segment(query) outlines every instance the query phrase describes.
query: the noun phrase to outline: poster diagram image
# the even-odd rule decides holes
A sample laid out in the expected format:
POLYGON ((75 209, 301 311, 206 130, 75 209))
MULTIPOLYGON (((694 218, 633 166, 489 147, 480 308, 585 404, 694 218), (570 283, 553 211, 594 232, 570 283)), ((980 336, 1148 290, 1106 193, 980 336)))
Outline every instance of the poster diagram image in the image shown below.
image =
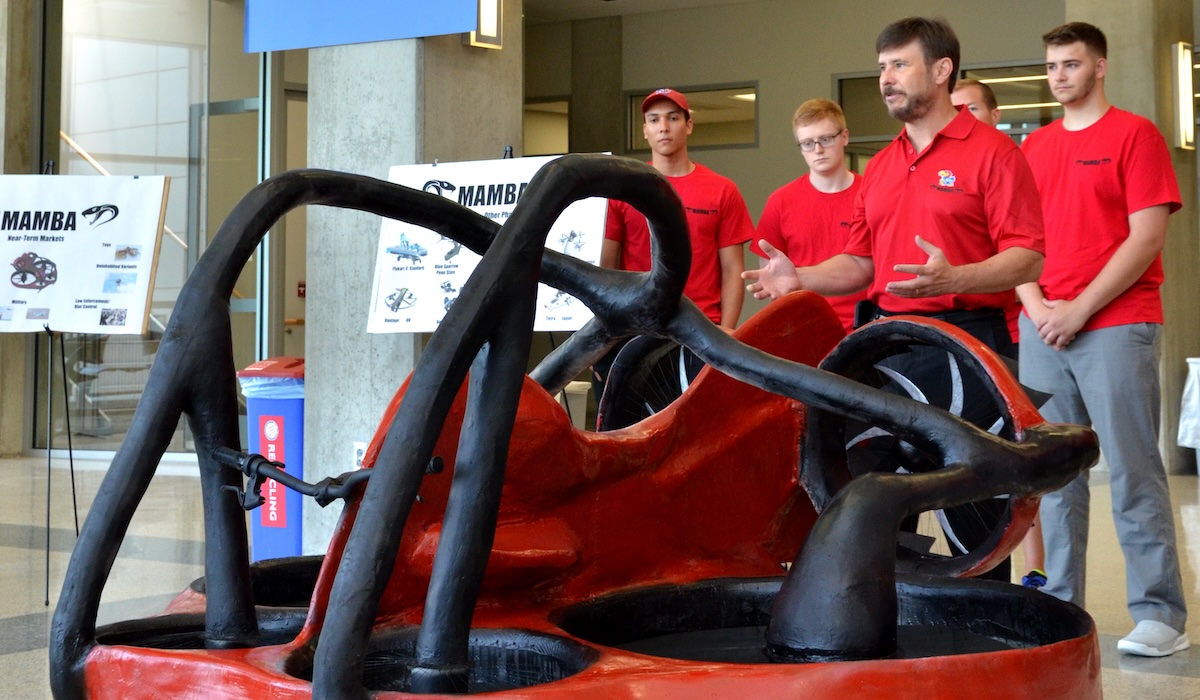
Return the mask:
POLYGON ((114 260, 131 262, 140 260, 141 254, 140 247, 135 245, 118 245, 114 253, 114 260))
POLYGON ((15 270, 10 277, 12 285, 18 288, 40 290, 55 283, 57 279, 57 267, 54 262, 33 252, 27 252, 13 261, 12 265, 15 270))
POLYGON ((560 241, 563 253, 576 256, 583 250, 584 244, 584 233, 577 231, 572 230, 560 236, 560 241))
POLYGON ((459 290, 453 286, 452 282, 446 281, 441 284, 441 290, 445 293, 444 302, 444 310, 448 311, 458 296, 459 290))
POLYGON ((127 310, 123 308, 103 308, 100 312, 100 326, 123 326, 126 324, 127 310))
POLYGON ((397 255, 397 261, 407 259, 415 263, 419 263, 424 256, 428 254, 427 249, 417 243, 413 243, 408 240, 406 235, 402 233, 400 236, 400 241, 398 245, 386 247, 386 253, 397 255))
POLYGON ((385 299, 385 303, 392 312, 395 312, 412 307, 416 303, 417 297, 407 288, 398 288, 396 291, 388 295, 385 299))
POLYGON ((0 322, 11 321, 13 320, 13 307, 9 306, 0 307, 0 322))
POLYGON ((562 290, 558 290, 548 303, 543 306, 548 310, 554 310, 566 307, 572 305, 576 299, 562 290))
POLYGON ((450 244, 450 247, 444 256, 444 260, 448 262, 459 254, 462 249, 462 244, 449 237, 441 236, 439 242, 445 242, 450 244))
POLYGON ((26 320, 48 320, 50 317, 50 309, 47 307, 37 307, 35 308, 28 308, 26 314, 26 320))
POLYGON ((135 291, 137 278, 137 273, 113 272, 109 272, 105 277, 102 289, 105 294, 126 293, 131 293, 135 291))

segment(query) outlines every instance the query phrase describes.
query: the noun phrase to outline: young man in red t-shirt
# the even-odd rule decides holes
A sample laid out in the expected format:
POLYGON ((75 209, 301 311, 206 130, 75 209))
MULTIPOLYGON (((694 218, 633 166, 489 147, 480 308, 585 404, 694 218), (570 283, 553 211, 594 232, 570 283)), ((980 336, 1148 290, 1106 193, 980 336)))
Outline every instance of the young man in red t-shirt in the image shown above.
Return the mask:
MULTIPOLYGON (((1042 411, 1048 421, 1093 424, 1111 474, 1112 511, 1126 563, 1127 606, 1137 626, 1116 645, 1123 653, 1163 657, 1190 646, 1184 628, 1187 616, 1166 474, 1158 448, 1160 393, 1158 371, 1163 313, 1159 288, 1164 278, 1161 257, 1169 215, 1180 208, 1180 197, 1170 155, 1162 136, 1151 121, 1111 106, 1105 97, 1106 40, 1102 31, 1091 25, 1074 21, 1044 34, 1047 72, 1052 93, 1064 107, 1064 117, 1028 136, 1022 147, 1038 181, 1046 222, 1046 262, 1039 282, 1018 287, 1026 313, 1021 319, 1020 377, 1027 386, 1054 395, 1042 411)), ((1083 473, 1065 488, 1043 497, 1041 508, 1049 581, 1042 590, 1081 606, 1085 604, 1086 548, 1089 519, 1089 474, 1083 473)))
MULTIPOLYGON (((737 187, 732 181, 689 159, 687 142, 694 127, 686 97, 674 89, 662 88, 648 95, 642 103, 643 133, 651 148, 651 165, 668 179, 683 203, 689 226, 693 260, 684 293, 714 322, 731 331, 736 327, 745 297, 740 275, 744 268, 744 244, 753 238, 754 230, 747 207, 737 187)), ((650 242, 647 220, 634 208, 619 200, 609 200, 601 267, 638 271, 650 270, 650 242)))
MULTIPOLYGON (((776 190, 768 199, 758 226, 759 242, 752 242, 751 251, 763 258, 768 258, 770 251, 780 250, 796 266, 815 265, 843 251, 848 240, 855 199, 863 179, 846 167, 844 150, 850 136, 841 107, 829 99, 817 98, 802 103, 793 116, 793 131, 799 148, 809 168, 809 173, 776 190)), ((865 289, 848 295, 832 296, 827 298, 848 333, 853 329, 856 304, 866 298, 865 289)))
MULTIPOLYGON (((642 102, 643 134, 651 148, 651 165, 669 181, 683 203, 688 223, 692 253, 691 266, 684 293, 712 321, 728 331, 736 327, 743 305, 744 291, 740 275, 744 268, 744 244, 753 238, 754 228, 746 205, 737 187, 732 181, 689 159, 687 145, 694 126, 686 96, 675 90, 663 87, 651 93, 642 102)), ((648 224, 644 216, 631 206, 618 200, 609 200, 601 259, 601 267, 635 271, 648 271, 651 266, 651 250, 648 224)), ((594 365, 594 386, 599 398, 618 347, 594 365)), ((685 348, 680 356, 687 378, 679 383, 684 389, 704 365, 697 357, 685 348)))

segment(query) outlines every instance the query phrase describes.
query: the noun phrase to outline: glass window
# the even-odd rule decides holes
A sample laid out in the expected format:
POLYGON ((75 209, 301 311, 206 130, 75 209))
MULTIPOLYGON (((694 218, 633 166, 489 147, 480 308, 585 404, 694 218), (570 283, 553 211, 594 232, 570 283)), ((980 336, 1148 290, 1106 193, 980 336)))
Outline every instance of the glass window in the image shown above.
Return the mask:
MULTIPOLYGON (((208 30, 208 0, 160 0, 134 4, 106 3, 99 0, 63 0, 63 15, 60 174, 72 175, 165 175, 171 178, 163 238, 151 300, 151 316, 146 336, 65 334, 67 416, 62 416, 61 390, 55 390, 54 448, 66 447, 64 418, 69 418, 74 449, 111 450, 118 446, 143 390, 162 333, 189 268, 189 191, 193 185, 192 105, 205 101, 208 30)), ((35 446, 48 446, 45 421, 35 418, 35 446)), ((171 450, 190 449, 183 425, 172 440, 171 450)), ((45 374, 39 371, 39 398, 44 396, 45 374)), ((38 358, 45 357, 44 338, 39 337, 38 358)))
MULTIPOLYGON (((757 82, 747 82, 738 84, 702 87, 691 87, 683 86, 676 88, 686 96, 690 109, 694 127, 688 142, 689 149, 694 148, 737 146, 756 146, 758 142, 757 82)), ((627 150, 648 152, 649 148, 643 135, 641 103, 653 88, 626 93, 628 121, 628 131, 627 150)))
MULTIPOLYGON (((242 52, 244 0, 142 0, 132 3, 103 0, 63 0, 60 173, 74 175, 166 175, 171 177, 163 240, 159 256, 146 336, 65 335, 66 413, 56 358, 53 435, 48 437, 45 418, 35 416, 34 446, 63 448, 68 418, 74 449, 108 451, 119 447, 143 391, 164 330, 185 279, 231 207, 257 182, 259 155, 259 55, 242 52)), ((235 363, 241 368, 256 359, 258 274, 252 261, 239 278, 231 302, 235 363)), ((303 95, 305 77, 303 55, 287 65, 294 67, 286 93, 303 95)), ((38 403, 46 396, 45 340, 38 337, 38 403)), ((170 451, 191 451, 189 427, 182 421, 169 446, 170 451)))
MULTIPOLYGON (((1007 133, 1019 144, 1028 133, 1062 116, 1062 108, 1050 94, 1043 63, 965 68, 960 77, 974 79, 989 85, 996 95, 1001 115, 997 128, 1007 133)), ((889 116, 880 96, 878 77, 875 73, 857 73, 835 76, 838 92, 838 100, 845 113, 850 134, 850 142, 846 150, 851 169, 862 173, 871 157, 889 143, 900 130, 901 124, 889 116)))
POLYGON ((962 72, 962 77, 977 80, 990 86, 995 94, 1001 115, 997 128, 1008 133, 1019 143, 1029 133, 1061 117, 1063 113, 1061 105, 1054 100, 1049 88, 1044 63, 1018 66, 969 68, 962 72))

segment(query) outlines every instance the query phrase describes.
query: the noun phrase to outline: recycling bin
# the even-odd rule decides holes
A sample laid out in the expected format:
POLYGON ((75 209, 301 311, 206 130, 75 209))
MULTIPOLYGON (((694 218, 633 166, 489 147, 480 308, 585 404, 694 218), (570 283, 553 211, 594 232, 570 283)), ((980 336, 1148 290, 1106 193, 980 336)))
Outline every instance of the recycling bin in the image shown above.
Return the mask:
MULTIPOLYGON (((303 479, 304 359, 295 357, 276 357, 257 362, 237 373, 242 392, 246 399, 248 450, 285 465, 287 474, 303 479)), ((302 496, 269 478, 264 482, 261 495, 266 500, 260 507, 250 512, 251 528, 251 561, 301 555, 302 546, 302 496)))

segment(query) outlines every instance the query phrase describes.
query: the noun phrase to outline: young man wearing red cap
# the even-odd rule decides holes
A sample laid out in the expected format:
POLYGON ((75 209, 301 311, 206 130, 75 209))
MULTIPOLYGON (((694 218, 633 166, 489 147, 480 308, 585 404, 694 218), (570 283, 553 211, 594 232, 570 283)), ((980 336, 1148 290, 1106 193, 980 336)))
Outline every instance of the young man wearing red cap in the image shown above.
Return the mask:
MULTIPOLYGON (((744 269, 744 244, 753 238, 754 228, 745 203, 737 187, 732 181, 689 159, 687 141, 693 129, 689 105, 684 95, 673 89, 665 88, 652 92, 642 103, 643 133, 652 151, 650 164, 667 178, 682 200, 689 225, 692 250, 692 262, 685 293, 712 321, 729 330, 735 328, 742 309, 744 290, 740 275, 744 269)), ((636 209, 620 201, 609 200, 601 267, 648 272, 651 261, 648 222, 636 209)))

